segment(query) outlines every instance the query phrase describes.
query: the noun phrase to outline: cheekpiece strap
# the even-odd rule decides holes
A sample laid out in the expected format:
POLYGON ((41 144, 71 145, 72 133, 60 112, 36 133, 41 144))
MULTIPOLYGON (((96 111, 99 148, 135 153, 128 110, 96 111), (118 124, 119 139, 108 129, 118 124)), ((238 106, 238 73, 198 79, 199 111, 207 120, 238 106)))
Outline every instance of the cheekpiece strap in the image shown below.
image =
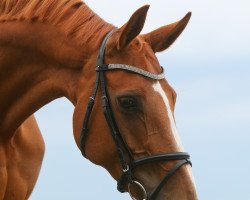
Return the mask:
POLYGON ((115 29, 114 29, 107 34, 103 40, 101 44, 101 45, 98 56, 97 61, 96 67, 97 65, 97 67, 100 66, 104 65, 104 59, 105 53, 106 43, 109 38, 117 29, 116 27, 115 29))

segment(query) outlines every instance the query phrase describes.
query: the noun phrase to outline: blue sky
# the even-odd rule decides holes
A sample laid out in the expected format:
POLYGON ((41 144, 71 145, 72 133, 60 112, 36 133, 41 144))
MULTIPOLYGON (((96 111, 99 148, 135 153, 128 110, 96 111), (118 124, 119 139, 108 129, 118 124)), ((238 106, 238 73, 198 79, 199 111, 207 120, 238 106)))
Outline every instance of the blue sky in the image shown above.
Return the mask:
MULTIPOLYGON (((193 11, 193 16, 186 30, 174 45, 168 50, 158 55, 159 60, 166 69, 166 78, 176 90, 178 94, 177 104, 175 113, 178 130, 185 148, 192 156, 194 174, 196 181, 199 199, 206 200, 250 200, 250 194, 250 163, 248 156, 250 149, 250 62, 249 58, 250 52, 250 3, 246 0, 233 1, 229 0, 205 0, 201 1, 193 0, 187 1, 147 0, 135 1, 87 0, 88 5, 102 17, 106 20, 118 26, 122 25, 136 9, 145 4, 151 5, 144 31, 148 32, 160 26, 176 21, 182 17, 189 11, 193 11)), ((46 154, 42 170, 36 187, 30 200, 59 199, 63 200, 74 199, 98 199, 125 200, 129 199, 128 195, 116 192, 116 183, 105 170, 82 158, 80 153, 75 144, 72 134, 72 120, 73 106, 65 99, 60 99, 46 106, 36 113, 39 124, 46 142, 46 154)))

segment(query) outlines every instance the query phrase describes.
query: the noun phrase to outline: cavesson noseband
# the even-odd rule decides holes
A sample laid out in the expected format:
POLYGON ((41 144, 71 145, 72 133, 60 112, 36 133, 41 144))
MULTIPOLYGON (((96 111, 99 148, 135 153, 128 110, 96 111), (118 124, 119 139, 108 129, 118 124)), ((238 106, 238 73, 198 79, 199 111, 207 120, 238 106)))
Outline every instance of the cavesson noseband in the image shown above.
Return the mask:
POLYGON ((130 149, 127 144, 124 140, 115 120, 111 105, 110 100, 106 86, 105 76, 105 72, 113 70, 124 70, 130 72, 155 80, 159 80, 164 79, 164 72, 161 74, 154 74, 146 71, 139 68, 123 64, 104 64, 105 50, 106 42, 115 30, 111 30, 105 37, 101 45, 97 61, 96 72, 96 79, 92 95, 89 100, 89 102, 86 111, 80 138, 80 145, 81 151, 84 157, 86 157, 85 151, 85 147, 86 141, 88 134, 88 124, 97 93, 99 85, 101 89, 103 111, 113 139, 115 143, 117 150, 122 169, 122 175, 118 181, 117 188, 120 192, 126 192, 126 188, 128 188, 128 191, 133 199, 135 200, 130 191, 131 186, 133 185, 139 188, 142 192, 143 196, 143 200, 155 200, 163 187, 173 174, 181 167, 186 164, 191 164, 189 153, 183 152, 167 153, 165 154, 150 156, 136 160, 134 160, 133 155, 130 149), (133 170, 139 166, 146 164, 165 161, 169 161, 180 160, 166 175, 149 197, 143 185, 134 179, 133 170), (125 151, 129 158, 129 161, 126 160, 125 151))

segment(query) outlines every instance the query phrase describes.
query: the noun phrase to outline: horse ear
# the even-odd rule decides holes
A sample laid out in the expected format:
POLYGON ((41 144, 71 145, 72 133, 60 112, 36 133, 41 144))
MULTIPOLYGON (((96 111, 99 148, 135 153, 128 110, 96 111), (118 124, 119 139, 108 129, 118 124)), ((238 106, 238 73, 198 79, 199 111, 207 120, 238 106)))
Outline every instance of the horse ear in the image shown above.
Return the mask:
POLYGON ((140 34, 141 30, 143 29, 147 14, 149 7, 149 5, 145 5, 137 10, 131 17, 127 23, 120 28, 119 28, 118 32, 120 33, 118 41, 118 49, 120 50, 124 48, 129 45, 129 44, 136 36, 140 34))
POLYGON ((171 46, 183 31, 188 23, 191 17, 191 12, 190 12, 186 14, 184 18, 179 21, 178 22, 167 25, 160 28, 147 34, 143 35, 143 37, 150 45, 154 52, 160 52, 164 50, 165 50, 171 46))

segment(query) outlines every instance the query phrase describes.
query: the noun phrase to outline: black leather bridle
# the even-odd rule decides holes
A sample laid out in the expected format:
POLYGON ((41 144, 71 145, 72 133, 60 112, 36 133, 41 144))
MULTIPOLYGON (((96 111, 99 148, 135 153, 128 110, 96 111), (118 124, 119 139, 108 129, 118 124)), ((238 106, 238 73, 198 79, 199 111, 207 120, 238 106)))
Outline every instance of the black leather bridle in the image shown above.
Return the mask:
POLYGON ((105 80, 105 72, 112 70, 124 70, 132 72, 154 80, 159 80, 164 78, 163 74, 157 75, 143 70, 139 68, 127 65, 121 64, 104 64, 105 51, 106 43, 109 38, 115 30, 111 30, 105 37, 101 45, 97 61, 96 72, 96 79, 92 95, 89 100, 89 101, 85 115, 82 131, 81 130, 80 145, 81 151, 84 157, 86 157, 85 151, 85 147, 86 141, 88 134, 88 124, 97 93, 99 85, 101 89, 103 111, 113 139, 115 143, 119 159, 121 164, 122 170, 122 175, 118 181, 117 187, 118 191, 122 192, 126 192, 127 187, 132 199, 136 199, 132 195, 130 191, 131 186, 133 185, 139 188, 142 192, 143 196, 143 200, 155 200, 163 187, 173 174, 181 167, 186 164, 191 164, 190 157, 188 153, 184 152, 180 152, 168 153, 159 155, 149 156, 138 160, 134 160, 133 154, 127 144, 124 140, 120 132, 115 119, 112 109, 105 80), (166 175, 160 183, 153 192, 149 196, 146 191, 143 185, 137 181, 133 175, 133 170, 139 166, 146 164, 151 163, 166 161, 170 161, 177 160, 179 161, 173 167, 166 175), (126 153, 129 160, 128 162, 126 158, 126 153))

